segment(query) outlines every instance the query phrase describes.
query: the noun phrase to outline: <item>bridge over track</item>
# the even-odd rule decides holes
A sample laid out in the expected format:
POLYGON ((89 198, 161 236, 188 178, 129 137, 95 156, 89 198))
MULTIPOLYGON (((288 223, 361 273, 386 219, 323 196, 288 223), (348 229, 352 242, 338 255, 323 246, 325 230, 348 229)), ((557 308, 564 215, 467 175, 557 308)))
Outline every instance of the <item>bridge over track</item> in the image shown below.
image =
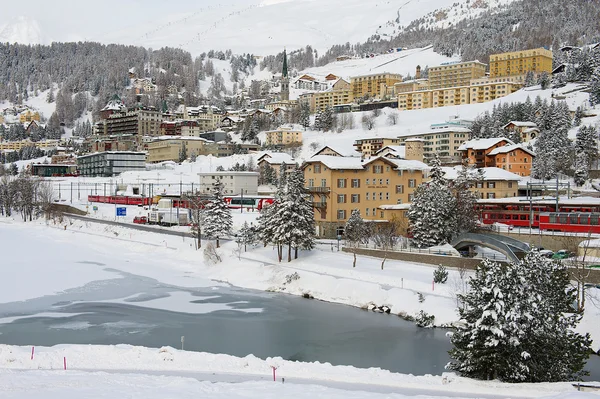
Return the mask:
POLYGON ((509 261, 518 262, 526 253, 530 251, 530 246, 528 244, 513 238, 494 234, 470 233, 466 233, 458 237, 452 241, 451 245, 458 250, 475 245, 492 249, 505 255, 509 261))

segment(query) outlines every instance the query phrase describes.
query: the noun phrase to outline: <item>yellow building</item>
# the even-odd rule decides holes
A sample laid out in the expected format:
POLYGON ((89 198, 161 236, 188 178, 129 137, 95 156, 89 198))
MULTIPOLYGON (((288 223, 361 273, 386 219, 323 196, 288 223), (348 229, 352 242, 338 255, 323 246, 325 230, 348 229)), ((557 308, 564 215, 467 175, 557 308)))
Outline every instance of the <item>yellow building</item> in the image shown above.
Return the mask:
POLYGON ((522 84, 515 81, 511 81, 511 78, 484 78, 471 80, 470 93, 470 104, 487 102, 514 93, 522 87, 522 84))
POLYGON ((375 137, 373 138, 368 138, 364 139, 356 140, 354 144, 355 150, 360 153, 361 153, 364 158, 368 158, 375 155, 377 152, 387 146, 392 146, 400 144, 400 139, 393 137, 375 137))
POLYGON ((148 144, 148 150, 147 163, 155 163, 167 161, 179 162, 181 152, 184 144, 186 149, 187 157, 189 157, 193 154, 198 155, 207 155, 212 151, 211 143, 204 139, 197 137, 180 137, 182 136, 172 137, 167 136, 165 137, 160 137, 148 144))
POLYGON ((0 151, 8 150, 9 151, 18 151, 26 147, 35 147, 43 149, 56 148, 59 144, 59 140, 46 140, 34 142, 28 139, 18 141, 0 141, 0 151))
POLYGON ((382 98, 382 88, 393 86, 395 84, 402 81, 402 76, 398 74, 384 73, 376 74, 352 77, 350 81, 350 85, 353 98, 358 98, 366 96, 373 98, 382 98))
POLYGON ((330 90, 320 92, 301 94, 298 103, 308 103, 311 113, 313 113, 321 111, 328 107, 332 107, 352 103, 354 99, 350 85, 351 84, 342 79, 338 79, 338 81, 333 84, 330 90))
POLYGON ((446 63, 439 66, 429 68, 428 76, 430 89, 452 88, 464 86, 468 86, 471 80, 485 76, 487 65, 478 61, 470 61, 468 62, 446 63))
POLYGON ((422 159, 426 162, 432 158, 435 154, 439 155, 443 164, 461 163, 462 157, 462 152, 458 149, 464 142, 468 140, 471 130, 463 127, 448 127, 418 132, 414 133, 404 134, 399 138, 400 142, 406 145, 407 141, 415 144, 415 139, 420 139, 423 144, 422 149, 422 159))
POLYGON ((542 48, 533 49, 511 52, 490 55, 490 78, 519 76, 524 77, 530 70, 536 74, 544 72, 552 73, 552 61, 553 55, 552 51, 542 48))
POLYGON ((32 112, 31 110, 27 110, 19 114, 19 119, 20 123, 23 123, 35 121, 40 122, 40 116, 38 112, 32 112))
POLYGON ((384 221, 385 216, 379 208, 383 205, 404 204, 412 201, 414 191, 422 183, 429 168, 423 162, 379 157, 364 161, 356 157, 316 156, 307 160, 302 166, 308 191, 312 197, 318 237, 334 237, 342 234, 345 224, 354 209, 360 210, 362 218, 368 221, 384 221))
POLYGON ((435 90, 431 90, 431 100, 432 108, 465 104, 469 104, 469 86, 461 86, 459 87, 454 87, 435 90))
MULTIPOLYGON (((477 193, 481 199, 516 197, 518 193, 518 186, 522 176, 496 167, 485 167, 478 170, 482 173, 483 179, 475 183, 470 190, 477 193)), ((458 166, 453 168, 449 168, 443 167, 444 175, 445 179, 451 181, 455 181, 462 166, 458 166)))
POLYGON ((264 132, 266 133, 265 145, 270 146, 283 146, 302 143, 302 132, 287 128, 282 127, 276 130, 264 132))

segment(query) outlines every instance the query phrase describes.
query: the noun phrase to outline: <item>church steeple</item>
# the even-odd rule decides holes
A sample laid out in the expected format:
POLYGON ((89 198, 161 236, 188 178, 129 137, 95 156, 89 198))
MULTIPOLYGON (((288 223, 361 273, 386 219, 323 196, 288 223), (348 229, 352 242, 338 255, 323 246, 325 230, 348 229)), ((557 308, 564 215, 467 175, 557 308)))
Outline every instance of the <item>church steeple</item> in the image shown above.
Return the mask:
POLYGON ((281 100, 285 101, 289 101, 289 79, 288 74, 287 55, 286 51, 284 48, 283 59, 282 77, 281 82, 281 100))
POLYGON ((287 78, 288 76, 288 71, 287 58, 287 54, 285 49, 284 48, 283 59, 283 63, 282 76, 283 78, 287 78))

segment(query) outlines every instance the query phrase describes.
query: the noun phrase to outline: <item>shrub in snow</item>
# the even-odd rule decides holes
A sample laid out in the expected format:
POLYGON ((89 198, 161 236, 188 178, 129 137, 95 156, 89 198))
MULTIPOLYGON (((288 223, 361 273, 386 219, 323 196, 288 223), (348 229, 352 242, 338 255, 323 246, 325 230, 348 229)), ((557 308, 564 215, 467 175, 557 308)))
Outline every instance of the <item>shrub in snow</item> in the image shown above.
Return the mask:
POLYGON ((286 275, 285 278, 285 284, 289 284, 293 281, 299 280, 300 278, 299 274, 296 272, 292 273, 294 274, 286 275))
POLYGON ((430 315, 425 312, 422 309, 418 314, 415 319, 416 324, 418 327, 427 328, 433 327, 433 325, 435 317, 434 315, 430 315))
POLYGON ((453 360, 447 367, 468 377, 488 380, 497 379, 507 382, 550 382, 576 380, 587 374, 583 369, 590 352, 591 340, 589 334, 582 335, 575 332, 582 315, 574 313, 573 305, 576 301, 576 292, 571 286, 567 266, 543 257, 536 252, 531 252, 517 264, 502 265, 486 259, 480 265, 470 283, 470 292, 458 295, 465 305, 458 310, 463 323, 451 337, 454 347, 449 353, 453 360))
POLYGON ((217 247, 211 242, 210 242, 205 246, 204 253, 204 257, 205 261, 209 264, 216 264, 222 262, 222 258, 218 251, 217 252, 217 247))
POLYGON ((422 293, 418 292, 417 295, 418 293, 418 300, 421 304, 422 303, 425 301, 425 298, 422 293))
POLYGON ((438 267, 433 273, 434 282, 440 284, 444 284, 447 282, 448 276, 449 273, 443 265, 439 265, 438 267))

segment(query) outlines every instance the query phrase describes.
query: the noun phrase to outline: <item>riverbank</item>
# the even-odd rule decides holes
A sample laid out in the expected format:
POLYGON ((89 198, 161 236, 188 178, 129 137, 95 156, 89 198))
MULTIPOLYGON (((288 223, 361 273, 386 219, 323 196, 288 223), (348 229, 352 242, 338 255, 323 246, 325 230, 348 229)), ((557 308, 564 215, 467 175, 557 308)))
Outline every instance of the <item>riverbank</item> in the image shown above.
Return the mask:
MULTIPOLYGON (((459 377, 449 372, 441 376, 416 376, 393 373, 378 368, 360 369, 348 366, 333 366, 327 363, 308 363, 287 361, 280 358, 259 359, 252 355, 241 358, 225 355, 182 351, 169 347, 154 349, 124 345, 108 346, 61 345, 53 347, 35 347, 32 360, 32 347, 0 346, 0 389, 7 387, 7 379, 14 379, 16 375, 7 370, 36 370, 35 374, 53 371, 42 375, 50 378, 55 385, 57 380, 74 374, 76 379, 82 377, 81 371, 150 374, 175 376, 179 375, 211 381, 272 381, 274 366, 277 380, 285 379, 285 384, 306 383, 324 386, 335 386, 342 383, 355 385, 357 390, 367 392, 379 387, 384 393, 386 388, 393 388, 395 392, 409 391, 425 398, 443 396, 468 397, 491 397, 542 398, 554 396, 564 398, 577 391, 570 383, 510 384, 493 381, 478 381, 459 377)), ((106 374, 93 374, 102 380, 106 378, 106 374)), ((581 399, 587 395, 575 395, 581 399)), ((167 385, 177 382, 168 380, 167 385)))
MULTIPOLYGON (((42 255, 56 242, 67 242, 72 247, 78 247, 92 262, 94 250, 118 260, 122 252, 141 260, 141 264, 126 262, 119 265, 119 270, 149 277, 165 283, 188 287, 210 286, 216 281, 244 288, 285 293, 362 308, 387 307, 391 314, 410 318, 422 311, 435 316, 434 325, 439 326, 450 326, 458 320, 456 309, 456 295, 465 290, 468 276, 450 268, 447 284, 433 284, 434 266, 415 263, 387 260, 382 271, 380 259, 359 256, 356 267, 352 268, 352 255, 338 251, 337 246, 319 245, 312 251, 301 251, 297 260, 278 263, 275 248, 258 246, 244 251, 233 242, 225 242, 219 250, 224 262, 213 265, 205 262, 202 250, 196 250, 194 239, 142 232, 127 228, 66 219, 61 223, 46 222, 41 220, 27 223, 5 218, 1 224, 8 229, 24 229, 44 236, 44 248, 37 249, 42 255), (154 263, 144 263, 143 259, 152 259, 154 263)), ((38 297, 43 294, 78 286, 83 282, 106 277, 107 272, 101 267, 88 272, 71 283, 81 270, 69 270, 58 279, 51 270, 39 270, 48 277, 18 289, 8 281, 0 285, 0 302, 38 297)), ((600 351, 600 309, 594 305, 600 303, 600 290, 596 289, 578 330, 591 333, 594 339, 593 350, 600 351)), ((28 281, 32 269, 15 269, 15 273, 23 272, 23 281, 28 281)), ((58 268, 68 268, 65 264, 58 268)))

